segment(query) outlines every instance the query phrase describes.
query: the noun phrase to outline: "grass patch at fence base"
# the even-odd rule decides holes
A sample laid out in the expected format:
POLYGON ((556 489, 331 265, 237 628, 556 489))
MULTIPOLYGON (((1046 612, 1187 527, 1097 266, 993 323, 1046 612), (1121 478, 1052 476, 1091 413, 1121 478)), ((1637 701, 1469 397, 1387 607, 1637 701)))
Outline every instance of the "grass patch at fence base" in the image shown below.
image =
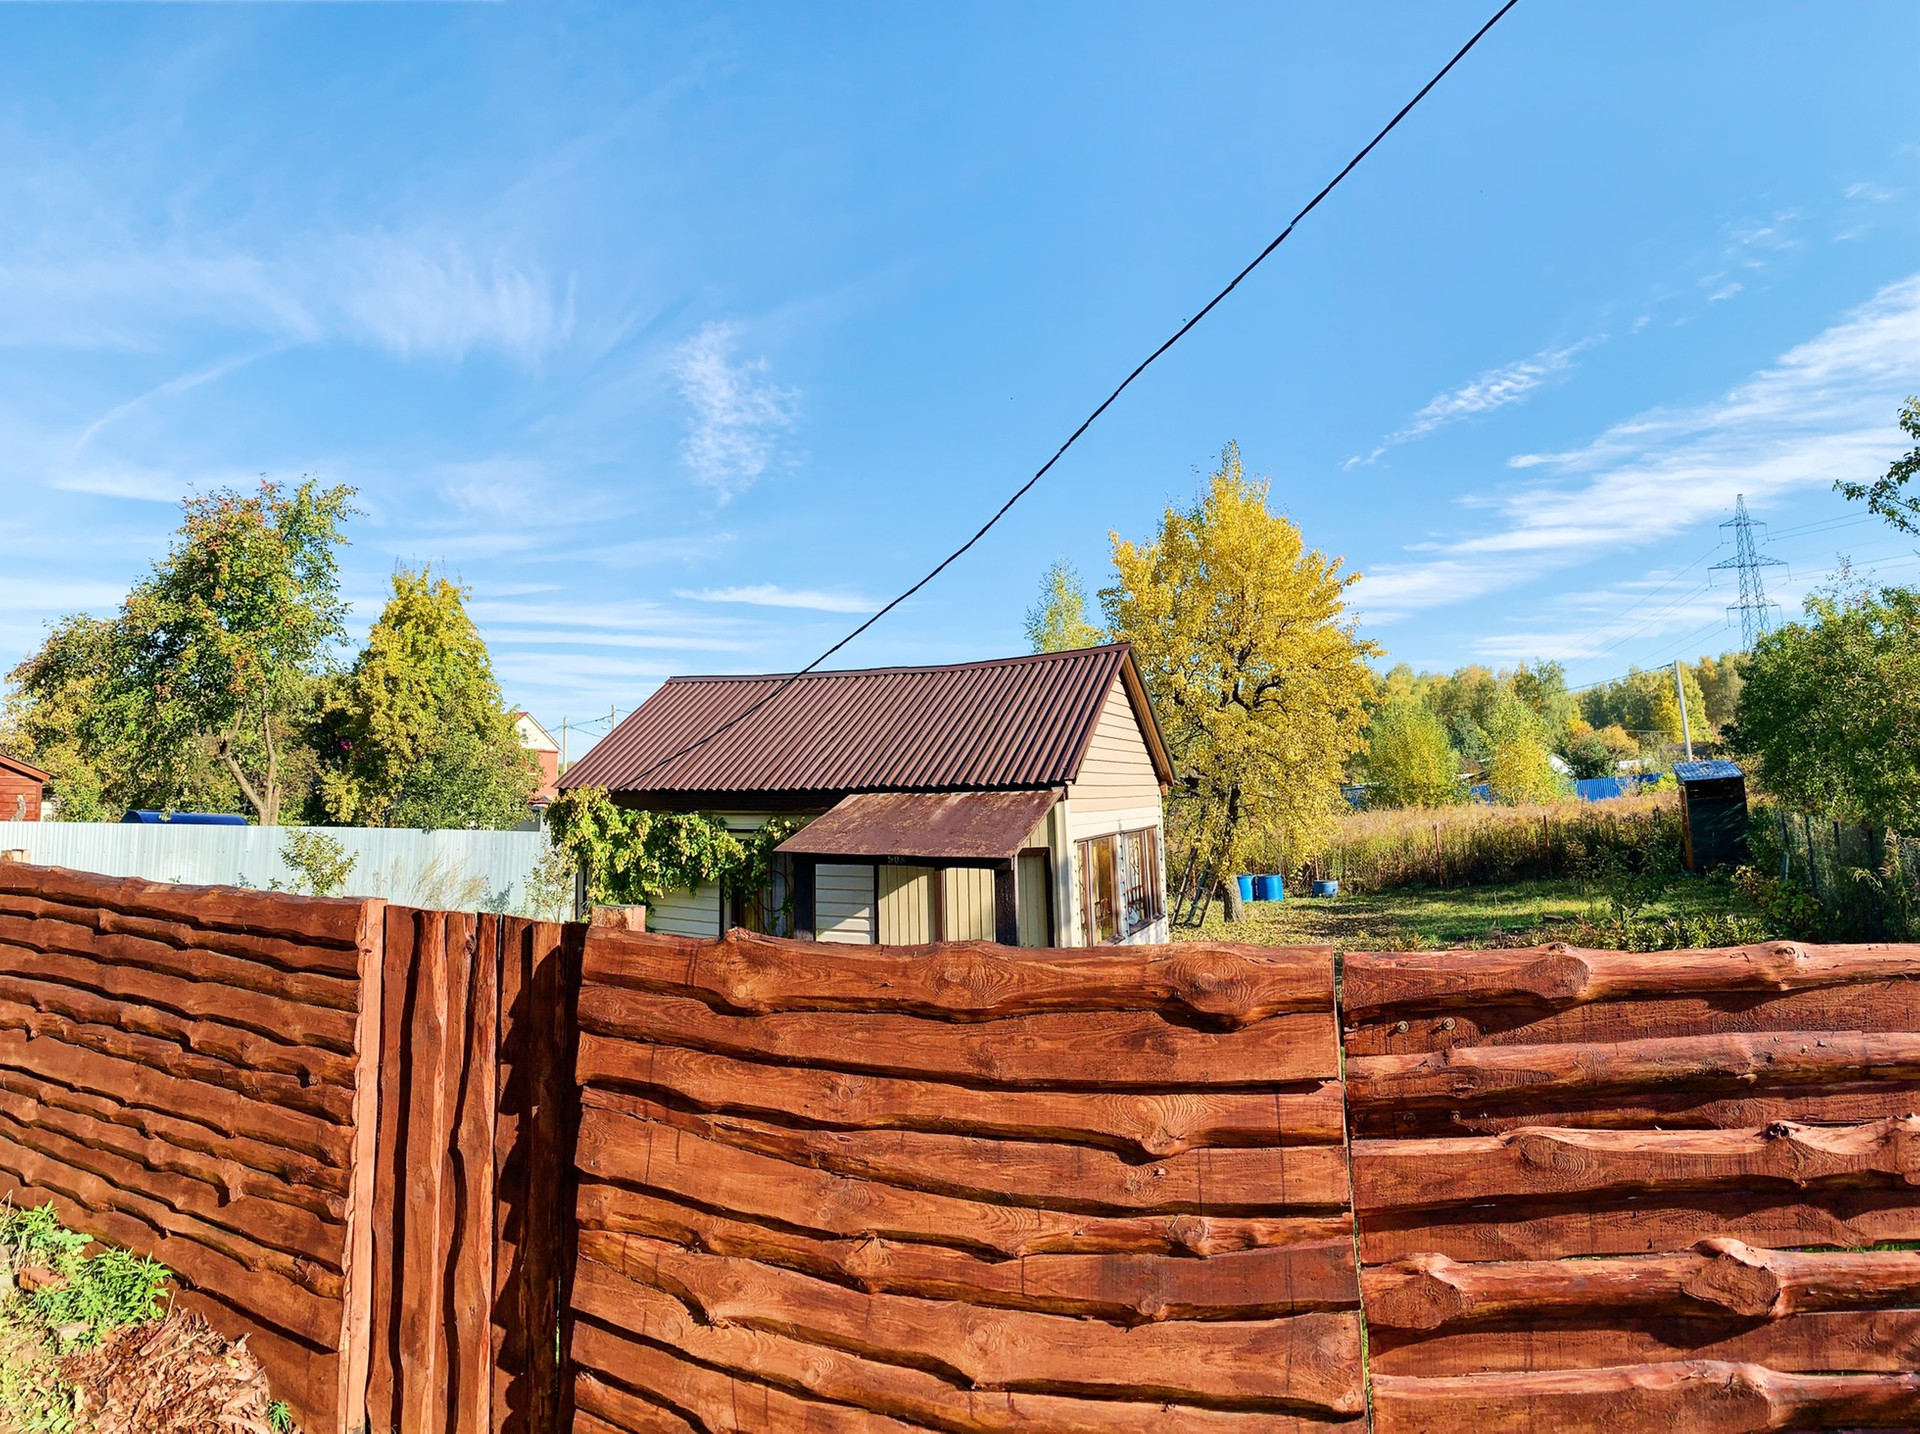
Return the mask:
POLYGON ((1642 949, 1756 941, 1774 934, 1728 883, 1714 879, 1680 878, 1673 882, 1634 920, 1626 942, 1587 883, 1572 879, 1548 879, 1459 888, 1404 887, 1372 895, 1343 894, 1334 898, 1291 897, 1283 901, 1248 904, 1246 921, 1226 923, 1219 901, 1211 904, 1203 927, 1175 929, 1174 939, 1230 940, 1270 945, 1329 944, 1339 951, 1524 946, 1559 940, 1586 946, 1632 945, 1642 949), (1722 940, 1687 940, 1705 935, 1722 940))
POLYGON ((29 1209, 0 1208, 0 1434, 201 1434, 294 1434, 287 1406, 270 1400, 264 1370, 243 1343, 223 1340, 199 1316, 167 1311, 164 1291, 173 1277, 167 1267, 118 1249, 99 1246, 86 1234, 64 1228, 51 1204, 29 1209))

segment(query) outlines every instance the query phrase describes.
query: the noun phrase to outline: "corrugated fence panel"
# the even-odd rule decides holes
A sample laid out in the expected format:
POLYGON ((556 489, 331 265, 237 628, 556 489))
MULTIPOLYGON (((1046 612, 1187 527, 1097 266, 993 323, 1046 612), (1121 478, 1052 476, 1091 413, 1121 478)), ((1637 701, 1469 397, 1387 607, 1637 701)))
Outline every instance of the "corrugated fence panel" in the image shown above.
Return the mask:
POLYGON ((382 902, 319 901, 259 892, 172 886, 6 862, 0 865, 0 1191, 19 1204, 52 1198, 72 1226, 166 1263, 178 1274, 184 1301, 230 1337, 246 1334, 305 1427, 320 1430, 357 1426, 366 1369, 373 1112, 382 902))
MULTIPOLYGON (((221 884, 254 889, 293 888, 299 877, 280 856, 289 829, 279 828, 0 821, 0 850, 25 850, 33 863, 171 883, 221 884)), ((425 907, 476 908, 527 913, 529 902, 528 879, 546 849, 546 837, 538 831, 416 830, 364 828, 324 828, 355 859, 341 894, 352 897, 373 897, 425 907)))
POLYGON ((590 929, 578 1006, 577 1248, 569 1330, 579 1431, 1014 1430, 1238 1434, 1359 1428, 1365 1413, 1330 953, 1193 945, 1153 952, 1034 955, 983 944, 861 950, 746 936, 708 941, 590 929))
POLYGON ((1548 949, 1348 957, 1343 999, 1354 1184, 1378 1431, 1578 1431, 1809 1429, 1920 1426, 1920 1252, 1905 1247, 1920 1236, 1920 946, 1810 947, 1778 943, 1741 949, 1644 954, 1548 949))

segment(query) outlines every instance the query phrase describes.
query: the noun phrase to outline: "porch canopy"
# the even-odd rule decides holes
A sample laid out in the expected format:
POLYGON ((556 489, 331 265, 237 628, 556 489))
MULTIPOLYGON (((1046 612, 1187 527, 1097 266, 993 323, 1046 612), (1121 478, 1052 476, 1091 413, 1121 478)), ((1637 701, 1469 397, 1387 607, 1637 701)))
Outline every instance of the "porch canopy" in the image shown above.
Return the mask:
POLYGON ((1056 790, 1023 790, 932 793, 862 793, 850 795, 779 846, 779 853, 830 859, 899 859, 973 862, 1010 860, 1029 845, 1035 828, 1059 798, 1056 790))

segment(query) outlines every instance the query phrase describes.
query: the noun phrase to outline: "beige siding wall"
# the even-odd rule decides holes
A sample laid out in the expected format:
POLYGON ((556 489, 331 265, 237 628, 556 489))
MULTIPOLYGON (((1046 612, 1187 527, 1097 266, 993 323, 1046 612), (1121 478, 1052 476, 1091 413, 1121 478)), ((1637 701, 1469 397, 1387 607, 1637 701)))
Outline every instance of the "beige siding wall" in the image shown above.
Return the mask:
POLYGON ((936 940, 936 913, 935 904, 937 872, 925 866, 883 864, 878 867, 879 897, 879 942, 888 945, 916 945, 936 940))
POLYGON ((674 892, 648 904, 646 914, 646 927, 648 931, 710 939, 720 934, 720 890, 718 886, 706 886, 693 891, 674 892))
POLYGON ((870 864, 840 864, 822 862, 815 867, 815 908, 816 940, 849 944, 872 944, 876 894, 875 867, 870 864))
POLYGON ((946 940, 993 940, 995 935, 993 872, 986 868, 956 868, 942 870, 946 940))
POLYGON ((1117 677, 1109 691, 1076 782, 1069 787, 1067 796, 1074 810, 1081 813, 1110 812, 1160 806, 1161 793, 1149 752, 1123 683, 1117 677))

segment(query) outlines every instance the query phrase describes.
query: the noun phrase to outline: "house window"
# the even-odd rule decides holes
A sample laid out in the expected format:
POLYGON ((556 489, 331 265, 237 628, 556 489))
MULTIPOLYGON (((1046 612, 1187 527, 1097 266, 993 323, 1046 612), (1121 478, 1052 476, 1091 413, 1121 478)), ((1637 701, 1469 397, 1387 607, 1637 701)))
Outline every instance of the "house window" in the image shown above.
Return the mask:
POLYGON ((1164 911, 1160 874, 1158 829, 1149 828, 1088 839, 1078 843, 1088 945, 1122 940, 1158 920, 1164 911))

